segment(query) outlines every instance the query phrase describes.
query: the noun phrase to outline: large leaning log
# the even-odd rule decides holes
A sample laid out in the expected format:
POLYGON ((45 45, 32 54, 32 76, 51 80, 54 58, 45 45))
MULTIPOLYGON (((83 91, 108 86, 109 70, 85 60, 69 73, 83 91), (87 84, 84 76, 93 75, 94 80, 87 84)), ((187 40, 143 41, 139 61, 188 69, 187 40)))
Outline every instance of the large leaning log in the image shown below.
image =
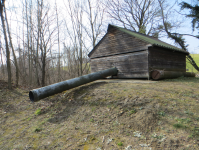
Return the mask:
POLYGON ((53 95, 59 93, 63 92, 63 91, 71 89, 87 83, 100 79, 102 79, 108 76, 117 75, 117 69, 115 68, 111 68, 109 69, 97 72, 82 76, 68 80, 57 83, 51 85, 36 89, 31 90, 29 93, 29 97, 32 102, 36 102, 42 99, 53 95))
POLYGON ((195 77, 195 73, 191 72, 181 72, 171 71, 157 70, 153 70, 151 73, 151 77, 153 80, 168 79, 177 78, 182 76, 189 77, 195 77))
POLYGON ((195 73, 191 72, 185 72, 184 77, 195 77, 197 75, 195 73))

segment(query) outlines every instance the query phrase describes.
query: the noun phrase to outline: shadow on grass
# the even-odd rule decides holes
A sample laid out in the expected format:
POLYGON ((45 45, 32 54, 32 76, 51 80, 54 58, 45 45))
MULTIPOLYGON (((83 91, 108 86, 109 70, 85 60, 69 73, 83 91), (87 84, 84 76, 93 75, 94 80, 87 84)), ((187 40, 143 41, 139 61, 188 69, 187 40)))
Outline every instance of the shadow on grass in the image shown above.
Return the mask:
MULTIPOLYGON (((93 89, 102 85, 106 84, 108 83, 103 82, 99 82, 97 83, 93 82, 82 86, 75 88, 71 90, 67 93, 66 92, 65 97, 62 97, 58 98, 58 100, 54 98, 50 101, 55 104, 48 110, 44 113, 47 113, 52 110, 55 112, 60 112, 55 114, 54 115, 54 116, 48 120, 51 123, 55 123, 57 124, 65 121, 70 117, 72 117, 81 106, 86 105, 92 105, 91 102, 86 102, 81 100, 81 96, 82 97, 88 93, 90 89, 93 89), (63 106, 64 108, 64 109, 62 108, 63 106)), ((97 105, 99 105, 97 101, 96 104, 97 105)), ((101 104, 104 105, 106 104, 101 104)))
MULTIPOLYGON (((126 103, 124 99, 110 99, 106 100, 103 98, 97 98, 93 92, 93 89, 97 88, 103 85, 109 83, 101 82, 99 83, 92 83, 72 90, 66 94, 64 98, 60 98, 60 101, 55 101, 53 102, 55 105, 49 109, 47 113, 49 113, 49 111, 54 112, 59 112, 55 114, 48 120, 51 124, 52 123, 58 124, 64 122, 70 117, 75 117, 77 113, 82 113, 80 120, 89 120, 92 114, 93 113, 88 111, 88 112, 84 109, 83 111, 79 111, 79 108, 80 110, 82 106, 87 106, 91 108, 100 107, 114 107, 112 108, 120 107, 128 111, 132 110, 132 107, 136 106, 140 107, 146 105, 146 104, 151 102, 151 100, 146 98, 147 99, 140 99, 136 97, 134 97, 126 103), (84 98, 86 95, 86 101, 84 98), (57 107, 56 105, 57 102, 57 107)), ((104 90, 109 90, 107 89, 102 89, 104 90)), ((100 89, 99 92, 101 92, 100 89)), ((107 92, 108 95, 108 91, 107 92)))
POLYGON ((18 95, 18 96, 22 96, 24 94, 22 94, 16 90, 14 89, 10 92, 12 92, 18 95))
POLYGON ((168 79, 160 80, 163 82, 188 82, 199 83, 199 78, 197 77, 180 77, 178 78, 172 79, 168 79))

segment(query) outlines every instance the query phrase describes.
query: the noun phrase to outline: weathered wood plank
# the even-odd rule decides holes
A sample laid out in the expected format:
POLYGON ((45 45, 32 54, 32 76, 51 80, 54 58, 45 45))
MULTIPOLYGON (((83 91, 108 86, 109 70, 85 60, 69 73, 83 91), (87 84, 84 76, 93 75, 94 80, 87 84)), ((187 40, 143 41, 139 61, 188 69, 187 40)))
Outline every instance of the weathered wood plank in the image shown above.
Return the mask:
POLYGON ((146 51, 140 51, 142 52, 137 52, 125 54, 110 56, 109 57, 95 58, 91 59, 91 71, 94 72, 99 71, 113 67, 116 67, 118 70, 118 74, 116 78, 148 78, 148 52, 146 51))
POLYGON ((113 76, 113 78, 125 79, 126 77, 126 79, 131 78, 140 78, 145 79, 143 78, 148 78, 148 73, 146 72, 141 72, 143 73, 139 72, 141 73, 137 73, 131 74, 133 73, 128 73, 118 74, 117 76, 113 76))
POLYGON ((131 52, 141 50, 145 50, 149 47, 145 46, 147 45, 147 43, 143 41, 122 32, 118 30, 116 30, 109 33, 107 33, 103 39, 103 44, 98 44, 100 45, 96 46, 94 51, 91 55, 90 58, 98 57, 103 56, 118 54, 118 53, 131 52))
POLYGON ((186 72, 186 55, 184 53, 176 52, 178 51, 167 50, 163 48, 151 47, 149 49, 149 69, 150 71, 155 69, 169 71, 175 71, 186 72))

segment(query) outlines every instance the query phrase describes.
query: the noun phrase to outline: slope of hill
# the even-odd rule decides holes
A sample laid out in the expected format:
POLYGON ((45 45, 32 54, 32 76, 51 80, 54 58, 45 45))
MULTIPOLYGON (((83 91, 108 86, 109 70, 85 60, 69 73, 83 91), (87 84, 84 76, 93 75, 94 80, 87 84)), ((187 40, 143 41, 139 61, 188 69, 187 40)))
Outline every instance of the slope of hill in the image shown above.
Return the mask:
MULTIPOLYGON (((186 66, 187 72, 193 72, 197 73, 198 71, 190 64, 188 60, 187 61, 186 66)), ((199 54, 191 54, 192 57, 198 66, 199 66, 199 54)))
POLYGON ((0 149, 4 150, 9 149, 13 149, 17 150, 24 149, 57 149, 62 150, 75 149, 87 150, 94 149, 98 150, 109 149, 116 149, 114 150, 126 149, 130 150, 135 149, 197 149, 199 145, 199 78, 178 78, 180 79, 166 80, 156 82, 136 83, 131 83, 119 82, 117 83, 95 82, 55 95, 35 103, 31 103, 28 97, 28 90, 17 88, 11 91, 5 88, 7 83, 0 81, 0 149))

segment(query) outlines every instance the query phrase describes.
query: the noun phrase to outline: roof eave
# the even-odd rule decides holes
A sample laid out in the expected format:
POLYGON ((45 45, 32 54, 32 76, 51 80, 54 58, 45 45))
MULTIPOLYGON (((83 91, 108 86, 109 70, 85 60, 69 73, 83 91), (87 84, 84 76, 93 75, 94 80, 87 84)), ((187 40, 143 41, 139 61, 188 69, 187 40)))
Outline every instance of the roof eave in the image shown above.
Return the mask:
POLYGON ((187 54, 188 56, 190 53, 182 49, 179 49, 179 50, 176 48, 172 48, 160 45, 154 44, 151 46, 155 47, 159 47, 164 48, 175 51, 187 54))

